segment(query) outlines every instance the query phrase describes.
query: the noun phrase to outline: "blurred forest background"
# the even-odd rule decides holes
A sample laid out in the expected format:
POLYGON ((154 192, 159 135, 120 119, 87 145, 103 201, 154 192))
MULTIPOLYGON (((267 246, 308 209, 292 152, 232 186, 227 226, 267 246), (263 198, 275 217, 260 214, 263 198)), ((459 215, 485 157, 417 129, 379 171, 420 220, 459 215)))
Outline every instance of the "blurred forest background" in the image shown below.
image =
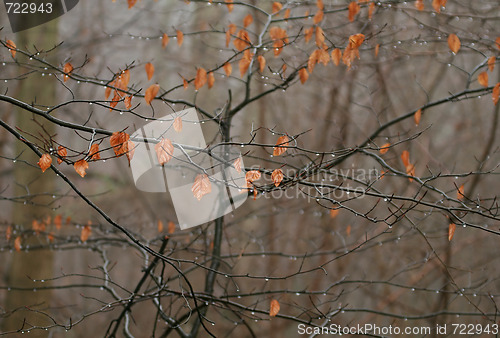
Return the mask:
MULTIPOLYGON (((500 291, 499 250, 500 219, 498 206, 500 150, 498 117, 500 105, 493 103, 500 79, 500 6, 497 0, 399 1, 291 1, 278 4, 268 1, 114 1, 84 1, 59 19, 23 32, 11 33, 4 9, 0 13, 0 129, 0 337, 29 332, 32 337, 165 337, 209 337, 294 337, 300 323, 316 328, 331 325, 430 326, 447 323, 498 324, 500 291), (132 132, 154 118, 194 106, 199 110, 207 145, 228 142, 242 152, 246 169, 262 172, 243 207, 211 223, 180 231, 169 194, 142 192, 135 187, 126 156, 116 157, 108 141, 112 131, 132 132), (131 78, 114 110, 109 107, 115 91, 106 99, 106 86, 127 68, 131 78), (350 68, 342 60, 336 66, 331 54, 337 47, 344 56, 355 34, 365 35, 350 68), (194 90, 199 67, 213 72, 215 84, 194 90), (49 153, 60 174, 49 168, 43 174, 37 163, 42 153, 49 153), (290 137, 284 155, 272 156, 280 135, 290 137), (80 177, 72 165, 83 157, 90 163, 85 178, 80 177), (161 89, 150 106, 144 99, 144 92, 154 83, 161 89), (89 149, 92 142, 100 144, 101 160, 89 161, 89 149), (310 56, 315 50, 327 52, 328 60, 315 65, 310 56), (281 168, 285 179, 275 187, 270 172, 281 168), (247 30, 250 42, 238 49, 239 30, 247 30), (287 39, 269 36, 272 26, 286 30, 287 39), (56 164, 58 145, 69 149, 62 164, 56 164), (41 153, 36 154, 15 136, 17 131, 41 153), (242 60, 250 54, 252 62, 241 75, 242 60), (18 53, 13 57, 6 40, 14 40, 18 53), (154 64, 154 74, 149 81, 144 65, 154 64), (123 98, 132 96, 132 109, 125 108, 123 98), (451 40, 451 33, 460 39, 459 51, 451 40), (257 55, 265 57, 266 66, 261 71, 257 55), (232 64, 231 76, 222 66, 232 64), (93 133, 83 127, 109 131, 93 133), (76 192, 80 191, 101 213, 76 192), (73 190, 61 176, 74 184, 73 190)), ((476 329, 470 336, 484 335, 476 329)))

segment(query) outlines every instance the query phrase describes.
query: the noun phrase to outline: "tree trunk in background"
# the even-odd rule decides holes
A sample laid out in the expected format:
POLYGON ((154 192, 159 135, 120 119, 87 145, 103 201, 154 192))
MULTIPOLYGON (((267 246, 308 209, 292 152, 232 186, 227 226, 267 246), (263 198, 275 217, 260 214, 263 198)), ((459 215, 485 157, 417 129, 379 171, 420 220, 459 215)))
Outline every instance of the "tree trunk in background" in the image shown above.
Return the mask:
MULTIPOLYGON (((49 291, 34 291, 33 288, 46 286, 50 283, 33 282, 33 279, 46 279, 53 276, 53 252, 46 250, 30 250, 26 252, 27 246, 34 247, 47 243, 47 236, 42 233, 37 236, 26 231, 22 237, 22 252, 13 252, 11 258, 5 283, 11 287, 33 289, 30 291, 11 290, 7 293, 5 311, 16 311, 13 315, 6 317, 2 324, 2 331, 20 330, 25 320, 24 329, 34 326, 42 326, 54 324, 47 316, 25 308, 47 312, 50 306, 50 299, 51 295, 49 291)), ((22 143, 15 141, 15 157, 24 152, 20 158, 37 167, 31 167, 23 163, 19 163, 15 166, 13 186, 15 196, 31 195, 27 197, 27 204, 19 203, 14 205, 12 219, 18 231, 29 230, 34 219, 39 221, 44 220, 51 215, 51 207, 35 206, 30 203, 46 205, 52 201, 51 195, 55 187, 55 175, 50 169, 43 173, 36 165, 38 157, 22 143)), ((35 74, 19 82, 15 89, 18 93, 14 97, 31 104, 35 99, 37 104, 49 105, 55 103, 56 79, 40 81, 39 75, 35 74)), ((34 51, 33 46, 40 50, 48 50, 57 44, 58 34, 58 19, 34 28, 18 33, 15 41, 19 49, 34 51)), ((42 129, 34 123, 32 114, 17 108, 14 112, 17 127, 24 131, 38 136, 42 129)), ((42 330, 34 330, 30 332, 30 337, 48 337, 48 331, 42 330)), ((27 58, 18 53, 16 58, 22 62, 28 62, 27 58)), ((53 135, 54 130, 44 122, 45 130, 53 135)), ((50 224, 46 224, 48 232, 50 224)))

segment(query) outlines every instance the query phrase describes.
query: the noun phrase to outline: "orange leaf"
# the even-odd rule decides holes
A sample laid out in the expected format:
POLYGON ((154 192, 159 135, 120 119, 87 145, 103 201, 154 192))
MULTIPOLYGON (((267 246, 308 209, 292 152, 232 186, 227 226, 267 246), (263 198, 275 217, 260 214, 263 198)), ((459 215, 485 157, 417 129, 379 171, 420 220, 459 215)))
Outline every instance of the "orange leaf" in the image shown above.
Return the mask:
POLYGON ((257 59, 257 60, 259 64, 259 71, 262 73, 264 71, 266 64, 266 59, 263 57, 265 56, 259 55, 257 59))
POLYGON ((93 143, 90 149, 89 154, 90 160, 98 160, 102 157, 100 157, 99 148, 99 146, 96 142, 94 145, 93 143))
POLYGON ((239 68, 241 77, 243 77, 246 73, 247 72, 252 60, 253 55, 249 50, 245 50, 243 58, 240 60, 239 64, 239 68))
POLYGON ((89 167, 88 162, 83 159, 80 160, 74 163, 74 168, 75 170, 82 178, 85 177, 86 173, 86 169, 90 168, 89 167))
POLYGON ((128 152, 128 141, 130 137, 127 133, 123 132, 114 132, 110 138, 110 144, 113 148, 115 155, 118 157, 128 152))
POLYGON ((481 85, 485 87, 488 87, 488 74, 487 72, 483 72, 478 75, 478 83, 481 85))
POLYGON ((135 145, 132 141, 128 140, 127 143, 127 152, 126 154, 129 164, 133 157, 135 150, 136 146, 135 145))
POLYGON ((6 230, 6 232, 5 236, 7 241, 9 241, 11 239, 12 231, 12 226, 9 225, 6 230))
POLYGON ((422 11, 424 9, 424 5, 423 0, 417 0, 415 4, 415 6, 417 10, 422 11))
POLYGON ((163 138, 160 142, 155 145, 155 150, 159 164, 163 166, 166 163, 173 157, 174 148, 170 140, 165 138, 163 138))
POLYGON ((199 201, 205 195, 211 192, 211 183, 207 175, 205 174, 200 174, 196 176, 194 183, 191 189, 195 198, 199 201))
POLYGON ((332 218, 332 219, 337 217, 339 213, 340 210, 338 209, 331 209, 330 212, 330 218, 332 218))
POLYGON ((162 48, 164 48, 168 45, 169 41, 169 37, 165 32, 162 37, 162 48))
POLYGON ((242 29, 242 30, 239 31, 233 43, 236 48, 238 51, 242 51, 243 50, 249 46, 251 41, 250 39, 247 31, 242 29))
POLYGON ((195 89, 195 90, 199 90, 207 81, 207 73, 205 69, 201 67, 197 69, 197 74, 194 81, 195 89))
POLYGON ((245 177, 247 182, 252 182, 260 179, 261 175, 261 174, 259 171, 255 170, 251 170, 247 172, 246 171, 245 177))
MULTIPOLYGON (((415 166, 410 163, 406 166, 406 174, 409 176, 413 176, 414 178, 415 174, 415 166)), ((411 182, 414 180, 410 177, 409 180, 411 182)))
POLYGON ((119 76, 120 82, 118 87, 123 90, 126 90, 128 86, 128 84, 130 80, 130 72, 127 68, 127 70, 123 71, 121 75, 119 76))
POLYGON ((371 19, 373 15, 375 8, 375 2, 371 2, 369 5, 368 14, 368 19, 371 19))
POLYGON ((209 89, 213 87, 215 80, 215 78, 213 72, 209 72, 207 76, 207 81, 208 87, 209 89))
POLYGON ((127 0, 128 2, 128 9, 132 8, 135 4, 136 4, 137 0, 127 0))
POLYGON ((313 18, 313 20, 314 24, 318 24, 319 23, 323 20, 324 14, 322 10, 319 10, 315 15, 313 18))
POLYGON ((440 13, 441 7, 445 7, 447 0, 433 0, 432 7, 433 5, 434 10, 438 13, 440 13))
POLYGON ((359 60, 359 48, 363 42, 365 38, 366 37, 362 34, 354 34, 356 35, 351 35, 349 38, 349 43, 342 57, 343 63, 347 65, 349 69, 350 69, 352 61, 357 57, 359 60))
POLYGON ((241 173, 242 172, 242 168, 241 166, 242 162, 241 157, 238 157, 233 163, 233 165, 235 169, 238 173, 241 173))
POLYGON ((454 235, 456 229, 456 225, 454 223, 450 223, 452 224, 449 224, 448 233, 448 240, 451 241, 454 235))
POLYGON ((187 90, 189 85, 189 82, 183 77, 182 76, 183 80, 183 86, 184 90, 187 90))
POLYGON ((184 34, 179 30, 178 29, 176 33, 177 41, 178 46, 181 46, 183 44, 184 34))
POLYGON ((283 5, 281 3, 277 2, 273 2, 272 7, 272 14, 274 14, 278 12, 282 9, 283 5))
POLYGON ((314 32, 314 28, 312 27, 308 28, 304 30, 304 35, 306 43, 309 42, 312 37, 314 32))
POLYGON ((21 251, 21 237, 19 236, 15 239, 14 244, 14 246, 16 251, 19 252, 21 251))
POLYGON ((488 64, 489 71, 491 72, 493 71, 495 66, 496 58, 495 56, 491 56, 488 60, 487 64, 488 64))
POLYGON ((153 77, 155 69, 152 63, 148 62, 145 66, 145 68, 148 79, 149 81, 153 77))
POLYGON ((65 73, 64 78, 64 82, 66 82, 68 80, 69 76, 73 70, 74 69, 72 65, 69 62, 64 65, 63 72, 65 73))
POLYGON ((416 125, 418 126, 420 122, 421 118, 422 111, 420 110, 422 109, 418 109, 415 113, 414 116, 414 120, 416 125))
POLYGON ((131 100, 132 100, 132 96, 127 96, 124 100, 125 107, 126 109, 130 109, 132 107, 131 100))
POLYGON ((289 18, 290 16, 291 11, 289 7, 287 10, 286 8, 284 15, 283 14, 283 19, 285 19, 285 20, 289 18))
POLYGON ((226 0, 225 2, 229 12, 230 14, 234 8, 233 0, 226 0))
POLYGON ((226 32, 226 47, 228 47, 230 42, 231 36, 231 35, 236 33, 236 25, 232 23, 230 23, 226 32))
POLYGON ((232 65, 229 63, 225 63, 223 67, 224 70, 226 74, 226 76, 230 76, 232 72, 232 65))
POLYGON ((51 156, 48 154, 46 153, 42 155, 37 163, 40 168, 41 168, 42 172, 44 172, 51 166, 52 160, 51 156))
POLYGON ((182 124, 182 118, 179 116, 175 118, 173 122, 173 127, 176 132, 181 132, 182 130, 183 125, 182 124))
POLYGON ((299 77, 302 84, 304 84, 307 80, 309 76, 309 74, 305 68, 301 68, 299 71, 299 77))
POLYGON ((375 58, 377 58, 379 53, 380 44, 377 44, 375 48, 374 53, 375 58))
POLYGON ((110 103, 110 111, 114 108, 115 108, 117 104, 118 104, 120 100, 120 96, 116 90, 115 93, 115 94, 113 98, 110 103))
POLYGON ((499 49, 500 51, 500 37, 497 37, 495 41, 495 42, 497 49, 499 49))
POLYGON ((286 152, 287 148, 285 148, 289 146, 289 140, 288 136, 284 135, 284 136, 279 137, 275 146, 274 148, 273 146, 273 156, 279 156, 286 152))
POLYGON ((325 39, 324 32, 322 28, 320 27, 316 27, 315 36, 315 40, 316 44, 318 47, 322 47, 325 39))
POLYGON ((346 229, 346 235, 349 236, 350 236, 351 232, 351 225, 349 224, 346 229))
POLYGON ((278 187, 282 181, 284 177, 283 173, 281 169, 275 169, 272 173, 271 177, 273 181, 275 186, 278 187))
POLYGON ((338 66, 342 57, 342 53, 340 49, 338 48, 336 48, 332 51, 331 56, 331 57, 335 65, 338 66))
POLYGON ((10 52, 13 58, 16 56, 16 49, 17 47, 15 43, 11 40, 7 40, 6 43, 6 45, 10 52))
POLYGON ((159 233, 163 232, 163 227, 164 229, 163 222, 160 220, 158 220, 157 223, 157 229, 159 233))
POLYGON ((157 84, 153 84, 146 90, 144 98, 148 105, 151 105, 151 103, 158 93, 160 88, 161 87, 157 84))
POLYGON ((500 82, 494 86, 492 93, 492 99, 495 106, 498 102, 500 97, 500 82))
POLYGON ((90 236, 92 231, 90 224, 86 224, 82 229, 81 233, 80 238, 82 242, 86 242, 90 236))
POLYGON ((279 302, 275 299, 273 299, 272 301, 271 299, 269 315, 272 317, 274 317, 278 314, 280 310, 280 306, 279 302))
POLYGON ((450 50, 455 54, 457 54, 461 46, 461 44, 460 40, 457 35, 453 34, 450 34, 448 38, 448 45, 450 50))
POLYGON ((348 18, 350 22, 354 21, 355 16, 359 13, 360 9, 360 7, 358 3, 354 1, 353 1, 349 4, 348 9, 348 18))
POLYGON ((322 10, 324 9, 324 5, 322 0, 317 0, 316 5, 318 9, 322 10))
POLYGON ((64 161, 63 160, 67 155, 67 149, 63 146, 60 145, 58 148, 57 153, 58 154, 60 158, 57 159, 58 164, 60 164, 64 161))
POLYGON ((381 153, 379 154, 384 154, 388 152, 390 145, 390 143, 385 143, 385 144, 381 146, 379 152, 381 153))
POLYGON ((55 216, 54 220, 54 224, 57 230, 60 230, 62 226, 62 215, 59 214, 55 216))
POLYGON ((171 234, 175 232, 175 227, 176 227, 174 222, 170 221, 169 220, 168 227, 168 233, 171 234))
POLYGON ((410 164, 410 155, 408 151, 406 150, 404 150, 401 155, 401 158, 403 163, 405 167, 408 167, 410 164))
POLYGON ((248 16, 247 14, 243 20, 243 25, 245 28, 250 25, 253 21, 253 16, 250 14, 248 14, 248 16))
POLYGON ((464 197, 464 185, 462 184, 459 188, 457 192, 457 198, 458 200, 462 200, 464 197))

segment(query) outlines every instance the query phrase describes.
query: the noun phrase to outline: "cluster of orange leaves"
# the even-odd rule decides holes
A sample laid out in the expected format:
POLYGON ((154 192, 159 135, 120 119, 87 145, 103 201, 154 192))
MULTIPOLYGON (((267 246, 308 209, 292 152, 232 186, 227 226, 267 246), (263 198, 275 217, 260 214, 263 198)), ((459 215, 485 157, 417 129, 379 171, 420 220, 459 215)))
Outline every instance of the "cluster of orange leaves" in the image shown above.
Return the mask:
MULTIPOLYGON (((63 223, 63 218, 61 214, 57 214, 53 219, 49 215, 42 220, 32 220, 32 230, 37 236, 41 233, 45 233, 50 225, 54 225, 57 231, 61 230, 63 223)), ((80 238, 83 242, 87 240, 90 234, 91 230, 90 231, 91 222, 89 221, 87 226, 83 227, 80 238)), ((20 252, 22 248, 22 236, 17 236, 14 241, 14 247, 17 252, 20 252)), ((12 239, 13 230, 12 226, 9 225, 6 230, 5 237, 8 242, 12 239)), ((47 235, 47 239, 51 242, 53 242, 55 237, 54 231, 50 231, 47 235)), ((65 225, 69 225, 71 221, 71 217, 67 217, 65 221, 65 225)))

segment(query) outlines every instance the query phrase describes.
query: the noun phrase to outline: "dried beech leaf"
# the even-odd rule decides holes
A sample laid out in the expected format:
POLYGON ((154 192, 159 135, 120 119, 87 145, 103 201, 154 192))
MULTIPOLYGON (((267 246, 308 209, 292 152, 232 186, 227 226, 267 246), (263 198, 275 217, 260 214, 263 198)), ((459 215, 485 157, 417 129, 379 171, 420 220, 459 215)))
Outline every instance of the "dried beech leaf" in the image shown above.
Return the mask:
POLYGON ((199 201, 205 195, 210 193, 211 191, 211 183, 207 175, 205 174, 200 174, 196 176, 195 181, 191 189, 195 198, 199 201))
POLYGON ((284 177, 283 173, 281 169, 275 169, 272 173, 271 177, 273 181, 275 186, 278 187, 282 181, 284 177))
POLYGON ((331 56, 332 60, 336 66, 338 66, 342 57, 342 53, 340 49, 338 48, 336 48, 332 51, 331 56))
POLYGON ((213 86, 215 82, 215 77, 213 73, 214 72, 209 72, 207 76, 207 81, 208 87, 210 90, 213 86))
POLYGON ((478 76, 478 83, 483 86, 486 87, 488 87, 488 74, 486 71, 481 73, 478 76))
POLYGON ((82 242, 86 242, 90 236, 92 231, 90 224, 83 226, 80 237, 80 239, 82 242))
POLYGON ((280 306, 279 302, 275 299, 272 299, 270 305, 270 307, 269 316, 274 317, 278 314, 280 310, 280 306))
POLYGON ((301 68, 299 71, 299 78, 302 84, 304 84, 307 80, 309 76, 309 74, 305 68, 301 68))
POLYGON ((44 172, 51 166, 52 160, 51 156, 47 153, 46 153, 42 155, 37 163, 40 168, 41 168, 42 172, 44 172))
POLYGON ((196 90, 198 90, 206 84, 207 80, 207 73, 205 69, 201 67, 197 69, 197 74, 194 81, 195 89, 196 90))
POLYGON ((243 25, 245 28, 251 24, 252 24, 253 20, 253 16, 250 14, 249 14, 245 16, 243 20, 243 25))
POLYGON ((227 74, 225 75, 229 77, 231 75, 232 71, 232 65, 229 63, 225 63, 223 67, 223 68, 225 72, 227 74))
POLYGON ((350 22, 354 21, 355 16, 359 13, 360 9, 360 7, 358 3, 354 1, 353 1, 349 4, 348 9, 348 18, 350 22))
POLYGON ((169 234, 171 234, 175 232, 175 227, 176 229, 175 223, 171 221, 169 221, 168 224, 168 230, 167 230, 169 234))
POLYGON ((265 56, 259 55, 257 59, 259 64, 259 71, 262 73, 264 71, 266 64, 266 59, 263 57, 265 56))
POLYGON ((182 46, 184 37, 184 34, 179 30, 177 30, 176 34, 177 42, 178 46, 182 46))
POLYGON ((460 40, 457 35, 453 34, 450 34, 448 38, 448 45, 451 51, 455 54, 457 54, 461 46, 461 44, 460 40))
POLYGON ((241 157, 238 157, 233 163, 233 165, 235 169, 238 173, 241 173, 242 172, 242 168, 241 166, 242 162, 241 157))
POLYGON ((93 143, 90 149, 89 154, 90 160, 98 160, 102 157, 100 157, 99 146, 96 142, 94 145, 93 143))
POLYGON ((157 229, 159 233, 163 232, 163 227, 164 229, 163 222, 160 220, 158 220, 157 223, 157 229))
POLYGON ((338 209, 330 209, 330 218, 332 218, 332 219, 337 217, 339 213, 340 210, 338 209))
POLYGON ((152 63, 148 62, 145 66, 145 68, 148 80, 151 80, 152 76, 153 77, 155 70, 154 65, 152 63))
POLYGON ((144 98, 148 105, 151 105, 151 103, 158 93, 160 88, 161 87, 157 84, 153 84, 146 90, 144 98))
POLYGON ((410 155, 408 151, 406 150, 404 150, 401 155, 401 158, 403 163, 405 167, 408 167, 410 164, 410 155))
POLYGON ((276 144, 273 149, 273 156, 279 156, 286 152, 287 148, 289 145, 289 137, 286 135, 279 137, 276 144))
POLYGON ((19 236, 15 239, 14 243, 14 247, 17 252, 20 252, 21 250, 21 237, 19 236))
POLYGON ((415 112, 414 116, 414 120, 416 125, 418 126, 420 122, 421 118, 422 111, 423 110, 419 109, 415 112))
POLYGON ((61 164, 66 157, 67 155, 67 150, 64 146, 60 145, 61 146, 58 146, 57 154, 58 154, 60 158, 57 159, 58 164, 61 164))
POLYGON ((16 54, 16 49, 17 47, 15 43, 11 40, 6 40, 6 45, 10 52, 13 58, 15 58, 16 54))
POLYGON ((168 46, 169 40, 170 40, 168 35, 165 32, 162 37, 162 48, 166 48, 167 44, 168 46))
POLYGON ((390 143, 385 143, 385 144, 381 146, 379 152, 381 153, 379 154, 384 154, 388 152, 390 145, 390 143))
POLYGON ((114 132, 110 138, 110 144, 112 147, 116 156, 118 157, 123 155, 127 153, 128 151, 128 142, 130 138, 130 137, 127 133, 123 132, 114 132))
POLYGON ((63 78, 65 83, 69 78, 69 76, 73 70, 74 69, 72 65, 69 62, 64 65, 63 71, 65 74, 63 78))
POLYGON ((74 168, 75 170, 82 178, 85 177, 86 173, 86 169, 90 168, 89 167, 89 164, 83 159, 80 160, 74 163, 74 168))
POLYGON ((272 14, 274 14, 278 12, 282 9, 283 5, 281 3, 277 2, 273 2, 272 7, 272 14))
POLYGON ((252 182, 260 179, 261 175, 261 173, 257 170, 251 170, 247 172, 246 171, 245 177, 247 182, 252 182))
POLYGON ((494 68, 495 68, 496 58, 495 56, 491 56, 488 60, 487 64, 490 72, 493 72, 494 68))
POLYGON ((498 102, 500 97, 500 82, 499 81, 494 87, 492 91, 492 99, 495 106, 498 102))
POLYGON ((183 119, 179 116, 175 118, 173 122, 173 127, 176 132, 181 132, 183 127, 182 120, 183 119))
POLYGON ((166 163, 173 157, 174 148, 173 145, 169 139, 165 138, 163 138, 160 142, 155 145, 155 150, 159 164, 163 166, 166 163))

